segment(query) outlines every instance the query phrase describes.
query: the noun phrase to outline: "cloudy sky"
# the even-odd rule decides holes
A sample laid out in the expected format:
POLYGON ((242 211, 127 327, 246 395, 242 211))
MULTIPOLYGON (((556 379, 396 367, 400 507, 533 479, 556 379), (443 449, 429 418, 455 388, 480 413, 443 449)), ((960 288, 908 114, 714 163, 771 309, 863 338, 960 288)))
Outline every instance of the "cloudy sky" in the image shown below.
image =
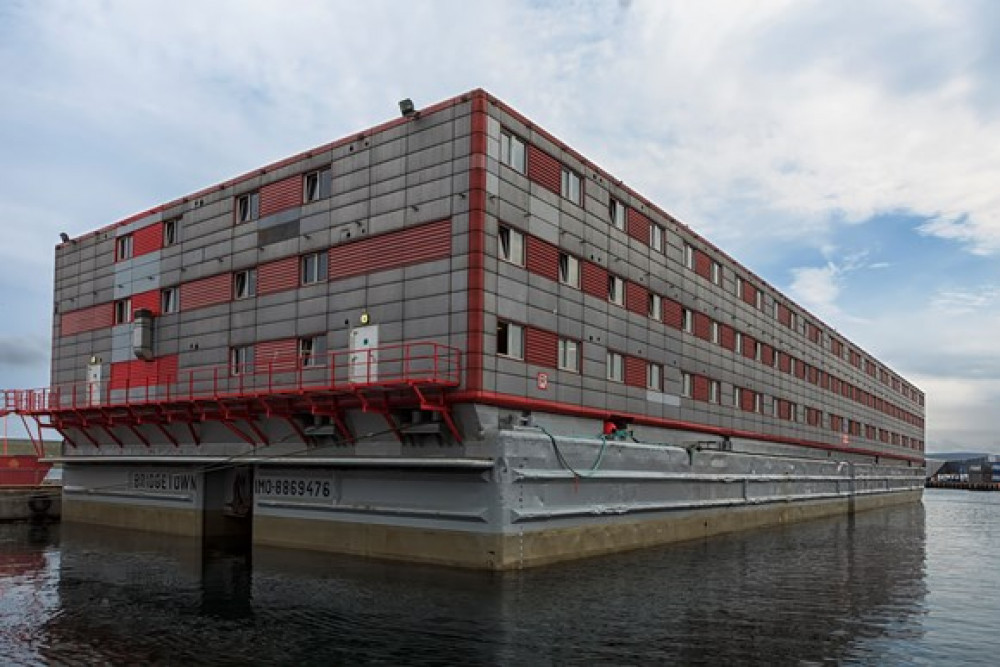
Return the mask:
POLYGON ((928 450, 1000 450, 1000 225, 1000 4, 989 0, 702 2, 387 1, 333 2, 2 0, 0 7, 0 387, 44 386, 48 379, 53 249, 61 230, 75 236, 207 185, 389 119, 401 97, 412 97, 419 107, 480 86, 502 98, 681 219, 928 393, 928 450))

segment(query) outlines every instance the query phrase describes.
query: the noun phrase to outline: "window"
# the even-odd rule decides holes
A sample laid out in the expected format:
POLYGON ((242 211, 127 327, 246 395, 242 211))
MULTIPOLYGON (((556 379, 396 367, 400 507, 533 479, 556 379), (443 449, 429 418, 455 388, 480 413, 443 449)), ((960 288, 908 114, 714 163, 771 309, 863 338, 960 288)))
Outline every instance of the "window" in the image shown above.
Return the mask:
POLYGON ((624 305, 624 282, 620 277, 609 275, 608 278, 608 301, 612 303, 620 306, 624 305))
POLYGON ((255 296, 256 272, 254 268, 237 272, 234 275, 233 291, 234 299, 244 299, 255 296))
POLYGON ((114 324, 122 324, 131 321, 131 298, 124 298, 114 302, 114 324))
POLYGON ((526 170, 526 155, 525 144, 521 139, 506 131, 502 131, 500 139, 500 162, 510 167, 520 173, 524 174, 526 170))
POLYGON ((651 319, 659 321, 662 319, 662 300, 661 296, 652 292, 649 292, 648 297, 648 315, 651 319))
POLYGON ((694 251, 693 247, 688 244, 684 244, 684 264, 686 268, 693 270, 695 265, 694 255, 694 251))
POLYGON ((503 321, 498 321, 497 326, 497 354, 517 359, 523 359, 523 328, 519 325, 503 321))
POLYGON ((647 362, 647 389, 655 391, 662 391, 663 371, 662 365, 651 362, 647 362))
POLYGON ((626 226, 626 208, 624 204, 613 198, 611 198, 609 204, 609 214, 610 220, 613 226, 621 230, 625 230, 626 226))
POLYGON ((558 346, 559 359, 558 360, 558 367, 563 370, 574 372, 579 372, 579 342, 569 339, 560 339, 558 346))
POLYGON ((655 223, 650 225, 650 245, 652 249, 659 252, 663 252, 664 246, 664 237, 665 231, 663 227, 655 223))
POLYGON ((324 344, 325 339, 321 336, 311 336, 298 339, 298 358, 302 368, 315 367, 323 365, 324 344))
POLYGON ((236 220, 237 224, 255 220, 259 217, 259 192, 251 192, 237 197, 236 202, 236 220))
POLYGON ((711 325, 711 342, 716 344, 720 344, 720 326, 718 322, 712 320, 711 325))
POLYGON ((693 312, 685 307, 682 311, 682 325, 683 331, 688 333, 692 333, 693 329, 693 312))
POLYGON ((581 183, 580 176, 575 172, 563 166, 562 173, 561 193, 563 197, 577 204, 581 203, 581 183))
POLYGON ((500 258, 504 261, 518 265, 523 267, 524 261, 524 243, 523 236, 520 232, 505 226, 499 226, 498 233, 500 258))
POLYGON ((161 289, 161 312, 165 314, 170 313, 176 313, 179 309, 179 290, 175 287, 161 289))
POLYGON ((331 168, 324 168, 305 174, 303 181, 303 201, 307 203, 330 197, 331 188, 331 168))
POLYGON ((755 361, 760 362, 762 359, 762 343, 759 341, 755 341, 755 355, 754 357, 755 361))
POLYGON ((690 398, 692 395, 692 376, 688 373, 682 373, 681 392, 681 396, 690 398))
POLYGON ((559 281, 564 284, 578 288, 580 280, 579 260, 575 257, 566 253, 560 253, 559 260, 559 281))
POLYGON ((762 293, 757 289, 754 294, 755 298, 755 307, 759 310, 763 310, 763 300, 762 293))
POLYGON ((719 381, 715 380, 711 380, 709 384, 709 402, 715 404, 720 404, 721 400, 721 386, 719 381))
POLYGON ((718 285, 722 285, 722 267, 720 263, 716 261, 713 261, 711 267, 711 280, 713 284, 718 285))
POLYGON ((327 266, 325 260, 326 256, 326 252, 318 252, 301 256, 300 265, 301 285, 307 285, 317 283, 326 280, 327 276, 327 266))
POLYGON ((609 381, 620 382, 624 382, 624 358, 620 353, 608 351, 606 356, 607 378, 609 381))
POLYGON ((163 236, 162 245, 165 247, 173 245, 178 241, 179 219, 175 218, 163 222, 163 236))
POLYGON ((230 348, 230 374, 234 376, 250 372, 250 367, 253 361, 252 346, 237 346, 230 348))
POLYGON ((744 282, 742 278, 736 275, 735 280, 735 295, 742 300, 743 296, 743 288, 744 282))
POLYGON ((743 350, 743 334, 737 330, 734 335, 734 341, 735 339, 734 347, 736 354, 742 354, 743 350))
POLYGON ((116 243, 116 261, 126 260, 133 256, 133 238, 131 233, 117 238, 116 243))

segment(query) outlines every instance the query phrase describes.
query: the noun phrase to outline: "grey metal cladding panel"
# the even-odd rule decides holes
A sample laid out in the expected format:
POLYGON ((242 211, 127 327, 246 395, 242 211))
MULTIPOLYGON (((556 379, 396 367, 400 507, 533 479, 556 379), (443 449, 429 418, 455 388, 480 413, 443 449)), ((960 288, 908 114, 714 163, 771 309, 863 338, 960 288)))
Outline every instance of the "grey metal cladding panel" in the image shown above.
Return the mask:
MULTIPOLYGON (((367 225, 366 221, 371 211, 368 199, 368 193, 363 193, 365 194, 354 197, 354 201, 344 201, 330 211, 330 225, 334 227, 341 225, 361 222, 357 225, 358 229, 364 229, 367 225)), ((335 233, 333 236, 334 243, 343 236, 339 236, 335 233)))
POLYGON ((451 216, 453 209, 453 201, 451 197, 444 197, 437 199, 423 202, 419 204, 409 204, 404 211, 405 226, 410 226, 422 224, 428 222, 445 219, 451 216))
POLYGON ((449 324, 447 317, 443 317, 439 315, 427 317, 417 317, 411 315, 403 319, 403 335, 406 340, 416 340, 446 337, 449 333, 447 329, 449 324))
POLYGON ((376 215, 394 210, 401 209, 406 205, 406 195, 405 191, 397 191, 391 193, 371 198, 371 214, 376 215))
POLYGON ((405 282, 403 286, 403 296, 407 300, 433 295, 438 295, 447 293, 450 289, 451 277, 450 273, 438 273, 431 275, 412 279, 405 282))
POLYGON ((266 306, 260 305, 257 311, 257 325, 285 324, 290 327, 294 326, 294 322, 297 315, 298 305, 297 301, 283 303, 266 306))
POLYGON ((373 183, 371 187, 371 195, 376 197, 389 193, 405 189, 406 185, 405 158, 399 158, 399 159, 379 165, 373 168, 373 183))
POLYGON ((437 316, 444 320, 443 316, 449 313, 450 298, 448 294, 443 294, 407 299, 404 303, 404 319, 408 319, 412 317, 437 316))

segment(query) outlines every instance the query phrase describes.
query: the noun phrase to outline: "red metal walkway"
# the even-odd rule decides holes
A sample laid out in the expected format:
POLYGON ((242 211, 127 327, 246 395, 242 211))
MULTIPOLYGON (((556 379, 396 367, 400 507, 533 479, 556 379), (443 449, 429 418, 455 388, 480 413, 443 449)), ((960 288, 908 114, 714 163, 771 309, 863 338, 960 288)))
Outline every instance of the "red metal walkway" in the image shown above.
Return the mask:
POLYGON ((111 427, 124 427, 148 447, 151 441, 138 427, 151 424, 176 447, 181 443, 166 425, 185 424, 192 443, 201 444, 195 423, 217 421, 250 445, 269 444, 266 434, 255 421, 260 417, 282 418, 305 442, 307 435, 293 416, 305 413, 328 417, 345 440, 354 441, 344 417, 346 409, 357 408, 382 414, 398 437, 403 438, 390 411, 399 408, 418 408, 439 413, 456 441, 461 439, 445 399, 445 392, 460 385, 462 351, 433 342, 412 342, 357 351, 338 351, 319 356, 258 359, 248 364, 190 368, 163 377, 155 373, 130 381, 92 383, 80 382, 43 389, 4 391, 0 414, 13 413, 36 420, 40 448, 41 428, 56 429, 71 446, 78 446, 68 432, 75 429, 95 446, 100 446, 91 429, 100 429, 121 448, 125 444, 111 427))

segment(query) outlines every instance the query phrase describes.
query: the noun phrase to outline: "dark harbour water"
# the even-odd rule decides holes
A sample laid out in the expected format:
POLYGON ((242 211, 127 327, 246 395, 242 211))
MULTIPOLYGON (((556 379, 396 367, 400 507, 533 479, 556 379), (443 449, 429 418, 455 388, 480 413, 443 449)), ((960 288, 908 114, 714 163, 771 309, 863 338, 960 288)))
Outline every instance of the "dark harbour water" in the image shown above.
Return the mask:
POLYGON ((250 558, 220 550, 204 555, 189 542, 75 526, 0 526, 0 665, 11 664, 370 664, 519 665, 610 664, 1000 664, 995 644, 1000 627, 1000 494, 928 490, 922 504, 630 553, 520 573, 488 574, 261 549, 250 558))

